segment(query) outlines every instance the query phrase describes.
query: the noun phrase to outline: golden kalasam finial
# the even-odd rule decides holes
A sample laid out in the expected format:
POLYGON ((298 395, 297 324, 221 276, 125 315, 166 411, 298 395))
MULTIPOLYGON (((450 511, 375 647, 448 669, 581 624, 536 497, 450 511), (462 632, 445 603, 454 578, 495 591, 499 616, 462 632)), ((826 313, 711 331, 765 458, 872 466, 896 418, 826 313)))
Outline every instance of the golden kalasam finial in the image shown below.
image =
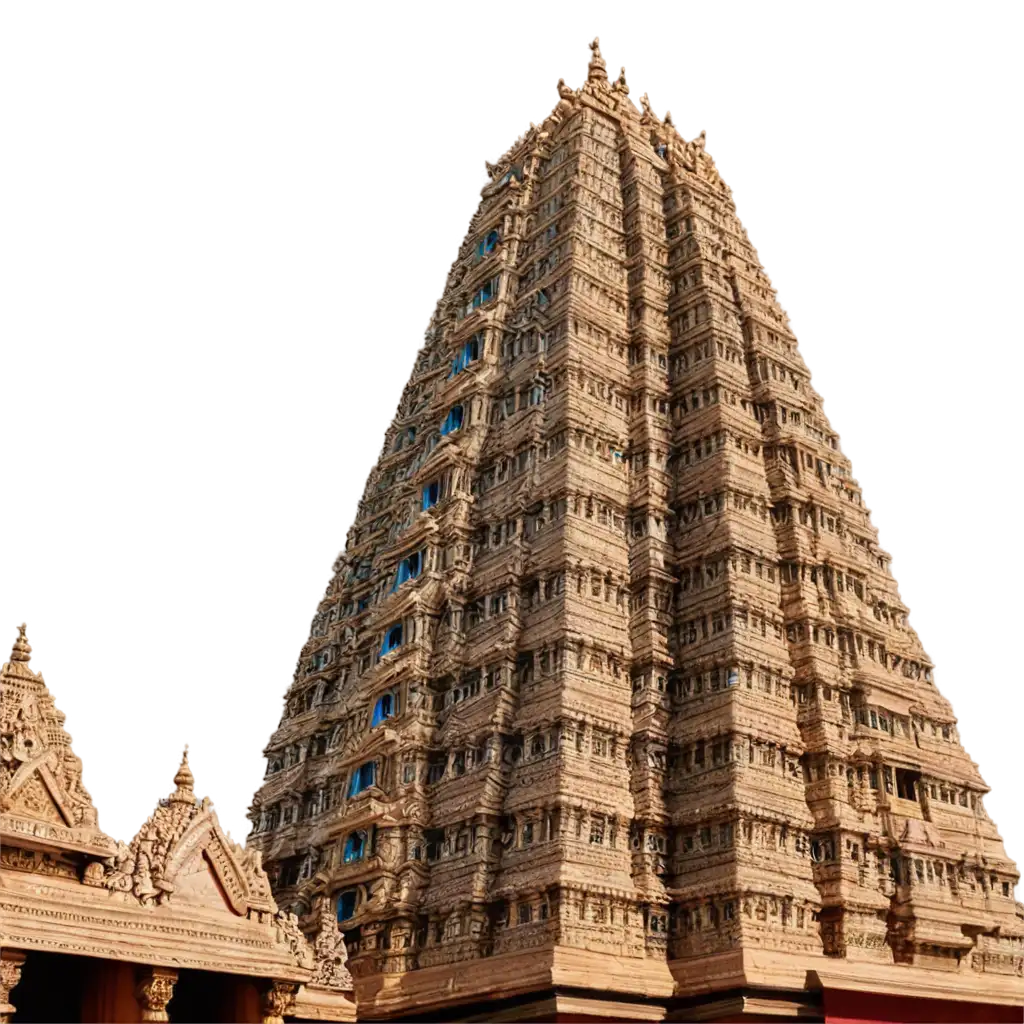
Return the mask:
POLYGON ((29 663, 32 649, 27 640, 26 635, 26 624, 23 623, 18 627, 19 635, 14 644, 12 649, 11 660, 16 662, 29 663))

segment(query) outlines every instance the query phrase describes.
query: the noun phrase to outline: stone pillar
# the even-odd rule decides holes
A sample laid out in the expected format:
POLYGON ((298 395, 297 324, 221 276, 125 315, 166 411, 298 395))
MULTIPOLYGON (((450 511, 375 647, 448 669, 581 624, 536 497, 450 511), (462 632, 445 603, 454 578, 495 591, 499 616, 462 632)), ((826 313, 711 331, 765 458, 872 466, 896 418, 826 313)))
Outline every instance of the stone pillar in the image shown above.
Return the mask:
POLYGON ((141 1014, 141 1022, 169 1022, 167 1006, 172 997, 174 986, 178 978, 178 971, 172 968, 155 966, 146 968, 136 985, 135 992, 141 1014))
POLYGON ((283 1017, 292 1007, 298 986, 295 982, 272 981, 267 989, 263 992, 262 1001, 262 1024, 283 1024, 283 1017))
POLYGON ((19 983, 23 966, 26 958, 26 954, 16 950, 2 950, 0 954, 0 1024, 9 1024, 16 1010, 15 1006, 11 1002, 11 992, 19 983))

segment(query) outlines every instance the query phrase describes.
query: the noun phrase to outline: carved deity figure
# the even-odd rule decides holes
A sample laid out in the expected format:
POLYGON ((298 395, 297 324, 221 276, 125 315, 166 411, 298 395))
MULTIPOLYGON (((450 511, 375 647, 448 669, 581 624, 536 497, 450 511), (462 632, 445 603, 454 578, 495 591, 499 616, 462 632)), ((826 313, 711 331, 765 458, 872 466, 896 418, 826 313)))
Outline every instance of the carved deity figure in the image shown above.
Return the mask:
POLYGON ((274 920, 278 930, 278 939, 288 945, 292 953, 302 966, 309 968, 313 967, 313 955, 298 924, 298 918, 296 914, 286 911, 279 911, 275 916, 274 920))
POLYGON ((340 930, 329 899, 321 898, 318 909, 318 928, 313 945, 314 967, 310 985, 350 991, 353 986, 352 977, 347 967, 347 950, 343 935, 340 930))
POLYGON ((17 709, 11 720, 1 724, 3 742, 0 746, 0 758, 8 762, 27 762, 40 753, 43 746, 37 735, 37 726, 40 716, 35 703, 26 698, 17 709))
POLYGON ((82 762, 69 747, 64 750, 61 768, 61 775, 68 801, 73 807, 76 818, 75 824, 96 824, 96 811, 92 806, 91 797, 82 784, 82 762))

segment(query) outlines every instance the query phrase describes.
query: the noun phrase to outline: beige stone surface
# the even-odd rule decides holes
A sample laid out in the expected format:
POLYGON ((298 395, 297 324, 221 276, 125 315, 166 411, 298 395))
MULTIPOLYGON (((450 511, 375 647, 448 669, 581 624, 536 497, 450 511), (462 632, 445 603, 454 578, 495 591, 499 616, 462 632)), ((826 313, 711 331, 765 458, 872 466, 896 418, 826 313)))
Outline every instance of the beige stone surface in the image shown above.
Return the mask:
POLYGON ((1023 914, 1013 895, 1018 875, 983 804, 987 787, 959 741, 953 710, 939 692, 863 499, 783 312, 701 135, 689 142, 643 98, 634 106, 624 74, 610 82, 596 41, 587 81, 577 90, 559 82, 557 107, 494 163, 345 545, 311 623, 253 807, 250 846, 263 852, 277 899, 311 929, 324 900, 341 909, 361 1014, 390 1016, 451 1002, 566 984, 665 998, 752 984, 804 990, 812 968, 928 990, 1021 1001, 1023 914))
MULTIPOLYGON (((116 843, 98 829, 96 811, 81 784, 81 763, 73 754, 63 718, 40 675, 30 668, 30 649, 22 626, 10 660, 0 668, 0 944, 3 954, 0 982, 0 1016, 17 1018, 18 984, 26 955, 62 953, 133 965, 140 974, 128 1012, 138 1012, 143 1020, 168 1020, 167 1009, 180 969, 193 969, 251 978, 267 990, 267 1020, 280 1018, 279 1008, 299 999, 324 1020, 352 1020, 355 1016, 344 944, 331 913, 314 926, 314 943, 307 943, 293 915, 278 910, 258 851, 244 849, 223 833, 209 799, 197 800, 186 754, 174 778, 175 790, 159 804, 130 844, 116 843)), ((125 1002, 112 1001, 123 1012, 125 1002)))

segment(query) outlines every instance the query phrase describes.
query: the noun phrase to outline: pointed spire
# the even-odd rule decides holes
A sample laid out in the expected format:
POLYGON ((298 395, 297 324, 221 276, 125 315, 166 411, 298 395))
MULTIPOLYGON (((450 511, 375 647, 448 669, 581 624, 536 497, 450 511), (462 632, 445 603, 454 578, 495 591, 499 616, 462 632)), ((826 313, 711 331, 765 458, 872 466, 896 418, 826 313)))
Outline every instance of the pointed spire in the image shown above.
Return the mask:
POLYGON ((30 661, 30 657, 32 649, 27 640, 26 635, 26 624, 23 624, 18 627, 19 631, 19 635, 14 644, 12 649, 11 660, 14 662, 20 662, 26 664, 30 661))
POLYGON ((195 801, 194 788, 194 777, 188 764, 188 748, 187 743, 184 748, 181 765, 174 777, 174 781, 176 788, 169 800, 192 803, 195 801))
POLYGON ((592 52, 592 57, 588 69, 588 81, 607 80, 606 65, 604 60, 601 55, 599 45, 599 38, 597 36, 590 45, 592 52))
POLYGON ((620 75, 615 84, 616 90, 627 95, 629 94, 629 89, 627 84, 625 68, 623 66, 620 70, 620 75))

